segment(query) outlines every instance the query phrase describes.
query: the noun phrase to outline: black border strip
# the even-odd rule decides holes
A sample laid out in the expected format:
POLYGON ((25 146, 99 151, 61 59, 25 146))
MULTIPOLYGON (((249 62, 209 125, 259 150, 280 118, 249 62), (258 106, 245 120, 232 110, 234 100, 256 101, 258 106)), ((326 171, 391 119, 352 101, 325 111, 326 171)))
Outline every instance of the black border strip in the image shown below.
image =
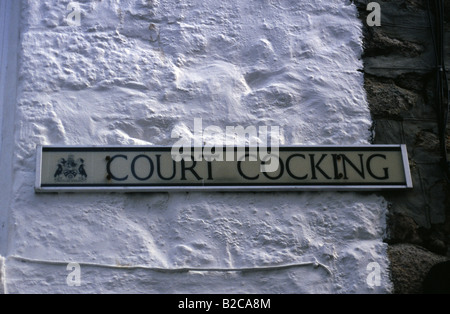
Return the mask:
POLYGON ((115 184, 111 185, 99 184, 86 184, 82 185, 70 184, 44 184, 40 186, 44 187, 75 187, 79 188, 88 187, 116 188, 123 187, 147 187, 151 188, 164 187, 243 187, 252 186, 277 187, 281 187, 285 186, 290 187, 323 186, 405 186, 407 182, 381 183, 349 183, 317 183, 296 184, 282 183, 278 184, 256 183, 242 184, 244 183, 205 184, 196 184, 196 183, 181 185, 183 184, 115 184))
MULTIPOLYGON (((172 147, 161 146, 129 147, 58 147, 44 147, 42 147, 42 152, 121 152, 125 151, 134 152, 153 152, 162 151, 167 152, 172 150, 172 147)), ((278 151, 284 151, 288 152, 297 151, 397 151, 401 152, 401 146, 328 146, 306 147, 302 146, 296 147, 286 147, 280 146, 278 151)), ((249 151, 250 147, 234 147, 235 152, 239 149, 245 149, 245 151, 249 151)), ((226 151, 227 147, 222 148, 226 151)), ((196 148, 192 147, 193 151, 196 148)))

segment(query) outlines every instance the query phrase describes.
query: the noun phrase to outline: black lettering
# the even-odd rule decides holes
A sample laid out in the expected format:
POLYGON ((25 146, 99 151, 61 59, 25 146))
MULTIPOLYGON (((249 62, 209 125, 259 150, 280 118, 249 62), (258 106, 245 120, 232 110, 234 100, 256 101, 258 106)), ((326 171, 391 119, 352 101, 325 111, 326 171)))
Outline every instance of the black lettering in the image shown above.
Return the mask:
POLYGON ((208 180, 214 180, 212 174, 212 162, 208 162, 207 164, 208 168, 208 180))
POLYGON ((148 156, 144 155, 137 155, 133 160, 131 166, 131 171, 134 177, 140 181, 145 181, 151 178, 154 172, 154 165, 152 160, 148 156), (136 173, 135 165, 138 159, 141 159, 139 158, 143 158, 148 160, 150 165, 150 171, 148 176, 144 178, 139 177, 136 173))
POLYGON ((114 160, 114 159, 118 158, 122 158, 126 160, 127 160, 127 156, 123 155, 115 155, 108 161, 107 166, 107 173, 110 178, 117 181, 124 181, 128 179, 128 175, 122 178, 119 178, 113 175, 111 171, 111 164, 114 160))
POLYGON ((338 161, 342 160, 341 154, 332 154, 333 159, 334 171, 334 179, 337 180, 342 178, 342 174, 339 174, 338 163, 338 161))
MULTIPOLYGON (((270 176, 266 173, 268 172, 263 172, 263 175, 269 179, 272 180, 277 180, 281 178, 283 176, 284 172, 284 165, 281 159, 279 157, 279 164, 280 172, 277 176, 273 177, 270 176)), ((260 162, 263 164, 266 164, 266 162, 264 161, 260 162)))
POLYGON ((330 180, 333 179, 325 173, 320 167, 320 165, 323 161, 328 155, 329 154, 323 154, 318 163, 315 163, 314 157, 316 156, 314 154, 310 154, 311 167, 312 171, 312 178, 313 180, 317 180, 316 171, 316 169, 326 178, 330 180))
MULTIPOLYGON (((259 178, 259 174, 254 177, 250 177, 244 174, 244 172, 242 170, 242 161, 238 161, 237 166, 239 174, 244 178, 248 180, 257 180, 259 178)), ((251 156, 248 154, 246 154, 244 160, 245 158, 251 156)))
POLYGON ((344 178, 347 179, 348 179, 347 174, 346 164, 348 163, 363 179, 365 179, 364 166, 363 158, 363 154, 358 154, 360 158, 360 169, 358 169, 356 165, 346 156, 343 154, 340 156, 342 157, 344 174, 344 178))
POLYGON ((293 173, 291 170, 290 164, 291 160, 295 157, 299 157, 305 159, 306 159, 305 155, 301 154, 296 154, 289 156, 286 161, 286 170, 291 177, 298 180, 306 180, 308 176, 308 174, 302 177, 299 177, 293 174, 293 173))
POLYGON ((382 177, 380 177, 374 174, 372 170, 371 164, 372 160, 373 159, 377 157, 382 158, 386 160, 387 159, 386 155, 376 154, 374 154, 367 159, 366 166, 368 173, 374 178, 380 180, 385 180, 389 179, 389 177, 388 168, 383 168, 384 172, 384 176, 382 177))
POLYGON ((190 167, 186 167, 186 163, 184 159, 182 160, 181 161, 181 180, 187 180, 186 177, 186 171, 190 171, 195 177, 198 181, 203 180, 196 172, 194 169, 196 167, 197 163, 192 157, 192 166, 190 167))
POLYGON ((161 170, 161 155, 156 155, 157 167, 157 174, 160 179, 167 181, 174 179, 174 178, 176 175, 176 163, 177 162, 173 161, 173 173, 171 177, 167 178, 162 175, 161 170))

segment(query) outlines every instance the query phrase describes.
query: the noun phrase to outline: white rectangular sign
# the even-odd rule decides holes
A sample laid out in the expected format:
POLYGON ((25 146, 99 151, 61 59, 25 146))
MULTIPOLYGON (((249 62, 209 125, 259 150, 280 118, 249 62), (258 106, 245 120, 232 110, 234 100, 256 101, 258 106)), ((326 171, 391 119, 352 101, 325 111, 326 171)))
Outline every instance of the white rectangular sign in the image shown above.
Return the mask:
POLYGON ((36 192, 69 192, 84 191, 99 192, 103 191, 130 192, 207 191, 288 191, 315 190, 372 190, 412 188, 412 183, 406 149, 405 145, 372 145, 370 146, 297 146, 281 147, 277 150, 276 159, 269 161, 266 148, 263 156, 261 149, 237 148, 224 148, 220 151, 209 148, 192 148, 185 156, 193 157, 177 161, 171 147, 126 147, 122 146, 92 147, 62 147, 50 146, 38 147, 37 156, 36 192))

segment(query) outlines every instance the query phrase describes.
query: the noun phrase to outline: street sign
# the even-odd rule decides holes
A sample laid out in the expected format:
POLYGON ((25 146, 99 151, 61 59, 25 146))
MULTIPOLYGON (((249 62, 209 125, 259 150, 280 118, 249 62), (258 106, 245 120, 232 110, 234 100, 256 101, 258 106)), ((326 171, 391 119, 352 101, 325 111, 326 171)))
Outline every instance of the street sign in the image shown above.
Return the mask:
POLYGON ((369 146, 288 146, 270 150, 266 148, 219 148, 203 147, 191 148, 182 152, 169 147, 114 146, 98 147, 82 147, 74 146, 64 147, 50 146, 38 147, 37 154, 36 192, 159 192, 182 191, 286 191, 331 190, 346 191, 396 189, 413 188, 405 145, 371 145, 369 146))

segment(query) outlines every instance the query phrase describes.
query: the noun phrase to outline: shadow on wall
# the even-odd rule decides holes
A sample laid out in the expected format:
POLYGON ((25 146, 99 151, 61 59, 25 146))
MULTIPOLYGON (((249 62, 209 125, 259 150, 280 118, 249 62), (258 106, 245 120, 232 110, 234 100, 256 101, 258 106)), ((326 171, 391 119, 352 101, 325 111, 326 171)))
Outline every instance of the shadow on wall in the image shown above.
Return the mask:
POLYGON ((450 261, 435 264, 428 273, 423 283, 423 292, 426 294, 450 294, 450 261))

